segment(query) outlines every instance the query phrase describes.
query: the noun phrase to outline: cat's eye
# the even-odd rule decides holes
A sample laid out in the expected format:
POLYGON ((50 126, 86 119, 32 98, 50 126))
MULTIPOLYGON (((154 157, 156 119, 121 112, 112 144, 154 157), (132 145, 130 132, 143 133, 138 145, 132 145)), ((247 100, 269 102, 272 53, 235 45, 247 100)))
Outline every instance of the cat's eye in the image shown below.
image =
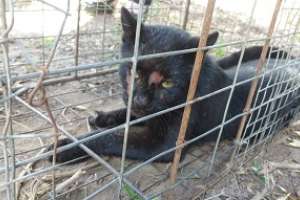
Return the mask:
POLYGON ((165 88, 170 88, 174 86, 174 84, 171 80, 167 80, 163 82, 162 81, 162 86, 165 88))

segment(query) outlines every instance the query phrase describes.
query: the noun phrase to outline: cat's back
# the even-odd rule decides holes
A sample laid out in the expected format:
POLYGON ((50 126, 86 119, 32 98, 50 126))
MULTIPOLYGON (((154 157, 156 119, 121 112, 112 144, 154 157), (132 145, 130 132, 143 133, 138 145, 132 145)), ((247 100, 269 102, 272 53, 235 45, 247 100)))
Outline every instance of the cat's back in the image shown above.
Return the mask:
MULTIPOLYGON (((285 74, 286 78, 289 78, 294 77, 297 81, 295 82, 300 82, 300 67, 299 63, 296 62, 296 60, 288 60, 269 59, 263 69, 261 73, 265 75, 260 76, 266 79, 267 79, 284 74, 285 74)), ((237 80, 238 82, 243 81, 249 79, 253 79, 256 73, 256 67, 258 63, 258 60, 254 60, 252 61, 246 62, 241 64, 238 75, 237 80)), ((225 72, 231 79, 235 79, 234 78, 237 68, 235 65, 234 67, 225 70, 225 72)))
MULTIPOLYGON (((300 65, 294 60, 283 60, 269 59, 263 69, 259 82, 256 94, 255 95, 253 101, 256 104, 255 107, 259 106, 262 111, 255 110, 253 113, 254 116, 260 115, 257 117, 261 118, 264 115, 269 115, 264 111, 272 112, 278 112, 280 114, 274 115, 270 115, 272 120, 274 121, 290 112, 294 106, 299 105, 300 101, 300 91, 298 88, 300 84, 300 65), (273 107, 272 111, 271 110, 267 110, 273 107)), ((247 62, 241 64, 237 80, 237 86, 235 87, 234 98, 240 98, 243 102, 243 106, 240 110, 245 106, 246 101, 251 86, 251 82, 255 77, 258 60, 247 62)), ((225 72, 233 81, 237 67, 234 67, 225 71, 225 72)), ((257 123, 263 123, 262 121, 257 123)))

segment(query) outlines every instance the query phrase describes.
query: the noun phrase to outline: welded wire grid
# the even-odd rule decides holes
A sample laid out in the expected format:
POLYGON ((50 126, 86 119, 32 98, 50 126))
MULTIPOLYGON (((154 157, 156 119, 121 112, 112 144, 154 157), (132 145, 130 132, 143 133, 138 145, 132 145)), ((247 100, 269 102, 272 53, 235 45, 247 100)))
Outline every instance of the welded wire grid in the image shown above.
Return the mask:
MULTIPOLYGON (((256 148, 262 148, 272 136, 272 132, 280 130, 286 116, 274 117, 280 114, 280 110, 290 105, 287 96, 296 97, 299 93, 299 78, 296 73, 288 78, 288 73, 275 73, 287 67, 299 65, 299 59, 289 60, 290 56, 299 54, 299 36, 300 8, 295 1, 286 1, 282 3, 275 30, 270 39, 266 37, 267 28, 256 27, 254 19, 258 1, 253 0, 251 12, 242 19, 237 19, 235 15, 225 15, 217 0, 211 29, 221 31, 221 42, 209 48, 214 55, 221 56, 233 50, 242 50, 242 56, 246 47, 258 44, 262 45, 269 39, 272 44, 289 53, 285 60, 278 56, 275 63, 268 65, 269 58, 259 77, 263 79, 267 75, 271 75, 274 83, 268 82, 267 86, 258 85, 258 95, 264 99, 258 105, 256 97, 250 111, 263 112, 263 117, 249 115, 250 119, 244 129, 252 131, 248 137, 244 137, 233 146, 229 141, 210 143, 203 147, 195 146, 190 150, 186 158, 180 163, 176 183, 170 185, 168 178, 170 165, 153 163, 154 160, 180 147, 195 143, 214 131, 218 130, 221 137, 223 126, 248 114, 244 113, 227 119, 225 111, 222 123, 213 129, 175 148, 170 149, 144 162, 136 162, 125 159, 127 135, 130 126, 176 109, 183 108, 188 104, 197 102, 226 90, 231 91, 227 104, 229 103, 235 87, 254 80, 256 76, 238 83, 237 79, 241 58, 232 85, 180 105, 131 121, 129 119, 132 94, 129 98, 126 123, 105 131, 93 131, 90 137, 79 140, 73 136, 87 133, 86 118, 95 110, 111 110, 123 107, 121 100, 121 87, 116 75, 117 65, 123 62, 132 61, 134 74, 137 61, 143 59, 194 52, 197 48, 157 54, 138 56, 137 51, 139 44, 135 42, 135 52, 132 58, 120 59, 118 55, 121 33, 119 18, 119 9, 124 2, 102 1, 86 2, 81 0, 75 1, 7 1, 1 0, 1 8, 7 12, 1 12, 1 37, 0 42, 2 50, 1 71, 1 126, 2 130, 1 141, 2 151, 0 160, 1 196, 6 199, 50 198, 89 199, 96 197, 112 199, 134 193, 145 199, 159 197, 167 191, 189 182, 191 184, 207 182, 207 177, 221 176, 224 164, 231 156, 231 161, 243 165, 249 158, 250 153, 256 148), (59 134, 72 139, 75 143, 56 149, 60 152, 79 144, 93 159, 76 165, 66 165, 75 161, 52 165, 43 160, 53 153, 44 151, 52 142, 56 134, 53 130, 53 123, 49 115, 49 109, 56 121, 59 134), (122 159, 98 156, 81 143, 121 129, 125 130, 123 154, 122 159), (36 81, 43 74, 43 84, 47 91, 45 96, 50 108, 31 105, 27 102, 30 91, 36 86, 36 81), (27 34, 16 30, 21 26, 28 26, 26 30, 33 28, 27 34), (33 18, 39 17, 39 23, 32 26, 29 22, 33 18), (265 99, 267 87, 272 89, 271 98, 265 99), (61 26, 52 29, 53 21, 61 26), (41 69, 48 65, 49 69, 42 73, 41 69), (224 20, 230 21, 233 30, 224 20), (20 25, 18 19, 25 18, 20 25), (260 128, 253 131, 256 125, 260 128), (54 17, 49 22, 49 16, 54 17), (84 21, 88 18, 94 20, 84 21), (38 30, 33 33, 38 25, 38 30)), ((206 4, 192 1, 154 1, 147 13, 143 13, 143 5, 141 0, 137 15, 138 22, 136 41, 139 41, 139 28, 142 21, 151 24, 161 24, 178 26, 199 35, 206 4)), ((33 101, 39 101, 44 96, 38 92, 33 101)), ((297 108, 293 108, 288 114, 297 112, 297 108)))

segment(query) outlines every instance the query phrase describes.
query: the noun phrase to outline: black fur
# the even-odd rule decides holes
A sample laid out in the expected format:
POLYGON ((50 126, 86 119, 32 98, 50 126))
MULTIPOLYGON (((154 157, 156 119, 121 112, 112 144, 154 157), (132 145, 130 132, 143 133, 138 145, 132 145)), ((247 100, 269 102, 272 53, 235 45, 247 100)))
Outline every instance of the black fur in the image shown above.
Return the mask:
MULTIPOLYGON (((137 65, 137 73, 139 76, 135 82, 132 109, 132 119, 142 117, 171 107, 185 102, 195 57, 194 53, 163 57, 139 61, 137 65), (163 87, 164 80, 171 80, 173 87, 163 87)), ((151 119, 139 124, 130 127, 129 132, 128 144, 126 157, 131 159, 140 160, 146 160, 162 152, 175 146, 176 141, 181 122, 183 109, 179 109, 151 119)), ((188 33, 176 28, 161 26, 152 26, 142 25, 139 52, 140 55, 185 49, 197 47, 199 38, 190 36, 188 33)), ((227 90, 203 100, 197 103, 193 104, 188 129, 186 135, 186 140, 196 137, 215 127, 221 123, 229 94, 229 90, 227 90)), ((196 96, 203 96, 212 92, 230 85, 234 75, 233 70, 223 70, 213 58, 205 53, 201 74, 198 85, 196 96)), ((122 155, 123 135, 123 130, 83 143, 88 147, 98 154, 120 156, 122 155)), ((136 26, 136 20, 124 7, 122 10, 123 40, 121 48, 121 54, 123 58, 132 56, 133 52, 136 26)), ((90 125, 95 128, 108 128, 125 123, 126 113, 126 108, 117 111, 107 112, 99 112, 97 116, 89 118, 90 125)), ((242 112, 250 86, 250 81, 246 84, 236 87, 228 110, 227 119, 231 118, 242 112)), ((120 64, 119 72, 121 81, 123 88, 123 99, 126 105, 128 98, 128 81, 130 77, 131 62, 120 64)), ((87 154, 77 146, 66 151, 57 154, 57 161, 61 163, 87 154)), ((222 139, 233 139, 237 130, 240 119, 236 119, 223 127, 222 139)), ((245 67, 246 71, 242 71, 238 81, 252 77, 255 70, 251 70, 252 68, 245 67)), ((219 130, 217 130, 203 138, 200 142, 215 141, 219 130)), ((173 152, 156 159, 156 161, 165 162, 171 161, 173 157, 173 152)), ((206 45, 213 45, 218 35, 215 33, 210 35, 206 45)), ((59 142, 59 146, 67 144, 71 142, 68 138, 59 142)), ((288 112, 290 108, 288 107, 279 111, 279 116, 288 112)), ((265 86, 268 80, 273 81, 271 77, 266 76, 263 83, 265 86)), ((267 98, 264 102, 271 98, 271 89, 267 93, 267 98)), ((282 98, 292 101, 291 97, 283 96, 282 98)), ((262 94, 257 100, 262 103, 262 94)), ((79 138, 87 137, 90 135, 84 135, 79 138)), ((184 148, 183 155, 185 155, 186 148, 184 148)), ((262 119, 260 123, 265 123, 262 119)), ((271 117, 276 118, 275 114, 271 117)), ((268 108, 264 107, 263 110, 268 108)))
MULTIPOLYGON (((218 65, 224 69, 227 69, 237 65, 241 55, 241 51, 239 51, 234 53, 233 53, 228 56, 222 58, 217 61, 218 65)), ((263 46, 254 46, 246 48, 245 49, 242 61, 244 63, 252 60, 256 60, 259 59, 263 48, 263 46)), ((276 59, 277 58, 282 59, 286 59, 288 55, 288 53, 276 47, 269 47, 268 50, 267 54, 267 58, 272 58, 276 59), (271 55, 270 53, 271 50, 271 55)))

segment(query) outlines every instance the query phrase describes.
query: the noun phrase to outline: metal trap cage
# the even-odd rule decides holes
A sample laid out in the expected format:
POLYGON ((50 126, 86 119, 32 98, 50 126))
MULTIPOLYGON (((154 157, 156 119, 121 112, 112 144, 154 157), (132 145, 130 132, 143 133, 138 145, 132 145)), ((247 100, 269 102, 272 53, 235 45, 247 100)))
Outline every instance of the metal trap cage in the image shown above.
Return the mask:
MULTIPOLYGON (((290 98, 299 100, 300 90, 299 71, 279 72, 288 67, 300 67, 299 54, 300 35, 299 31, 300 15, 300 4, 295 0, 276 0, 264 14, 268 16, 263 19, 257 18, 260 2, 256 0, 250 1, 251 8, 243 15, 224 11, 222 1, 161 0, 136 2, 130 1, 69 1, 42 0, 24 1, 0 0, 1 58, 1 90, 0 125, 2 132, 0 139, 2 151, 0 155, 1 199, 165 199, 169 194, 171 199, 191 199, 211 186, 229 171, 243 165, 251 159, 255 149, 261 151, 275 134, 286 126, 287 119, 298 112, 299 106, 291 106, 290 98), (132 73, 135 74, 138 61, 147 59, 186 54, 192 52, 197 53, 187 99, 185 103, 134 120, 130 120, 133 91, 129 92, 126 121, 124 124, 104 130, 88 130, 87 119, 96 110, 109 111, 125 107, 121 99, 122 87, 117 72, 119 63, 132 62, 132 73), (183 116, 176 147, 166 150, 143 162, 126 159, 127 141, 130 129, 133 125, 178 109, 184 109, 183 116), (154 25, 171 25, 201 36, 198 48, 142 55, 138 55, 140 31, 142 23, 154 25), (194 97, 205 49, 218 58, 240 51, 231 85, 204 96, 194 97), (214 128, 190 140, 184 141, 184 136, 189 120, 191 105, 223 92, 229 92, 221 123, 214 128), (119 54, 122 32, 120 22, 120 8, 125 5, 137 16, 137 24, 134 55, 129 58, 121 58, 119 54), (116 131, 124 133, 122 157, 100 156, 83 144, 116 131), (251 63, 256 69, 256 74, 248 80, 239 81, 239 74, 245 50, 254 45, 262 45, 262 51, 257 63, 251 63), (235 116, 226 116, 235 88, 246 83, 252 83, 243 112, 235 116), (77 159, 63 163, 49 162, 45 159, 57 152, 65 151, 75 146, 80 146, 92 159, 79 163, 77 159), (220 141, 225 125, 235 120, 239 120, 240 124, 235 141, 220 141), (49 152, 45 150, 62 137, 69 138, 74 142, 49 152), (206 46, 207 34, 212 30, 221 32, 218 44, 206 46), (153 161, 171 152, 175 152, 173 164, 157 163, 153 161), (217 130, 218 136, 214 142, 196 144, 217 130), (179 163, 182 147, 193 144, 185 158, 179 163), (258 81, 268 75, 272 77, 265 85, 258 81), (89 133, 89 137, 81 138, 77 136, 89 133), (289 107, 289 112, 281 112, 289 107), (194 185, 206 186, 200 188, 194 185), (276 56, 271 59, 271 54, 276 56)), ((133 78, 130 89, 135 84, 133 78)))

